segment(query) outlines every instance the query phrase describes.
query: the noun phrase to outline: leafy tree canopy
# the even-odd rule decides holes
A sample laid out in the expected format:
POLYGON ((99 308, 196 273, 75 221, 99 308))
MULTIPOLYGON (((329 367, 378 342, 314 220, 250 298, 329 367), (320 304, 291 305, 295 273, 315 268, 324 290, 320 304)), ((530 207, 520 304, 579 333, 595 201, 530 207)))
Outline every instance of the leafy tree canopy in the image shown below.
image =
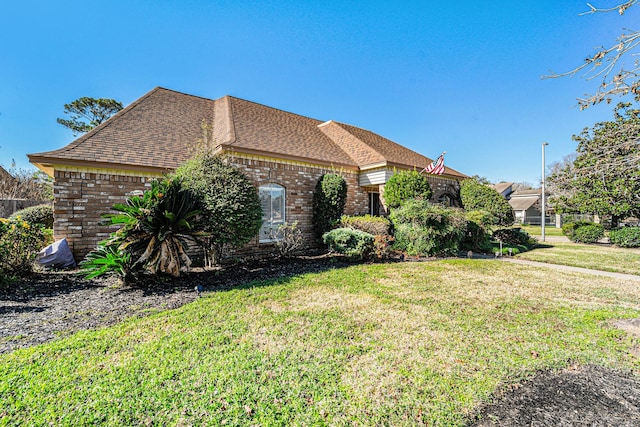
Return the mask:
POLYGON ((58 118, 56 122, 72 130, 75 135, 87 132, 105 121, 119 111, 123 109, 123 104, 113 99, 101 98, 81 97, 64 106, 64 113, 71 117, 68 119, 58 118))
POLYGON ((572 136, 577 145, 575 160, 560 167, 548 178, 554 189, 554 195, 549 202, 560 212, 596 213, 602 215, 612 215, 614 226, 618 218, 640 215, 640 110, 632 109, 630 104, 619 104, 614 112, 614 120, 595 124, 592 128, 585 128, 581 134, 572 136))
POLYGON ((467 179, 462 182, 460 193, 463 206, 466 211, 486 211, 492 218, 493 225, 508 226, 512 225, 514 221, 513 210, 507 201, 494 189, 485 185, 474 179, 467 179))

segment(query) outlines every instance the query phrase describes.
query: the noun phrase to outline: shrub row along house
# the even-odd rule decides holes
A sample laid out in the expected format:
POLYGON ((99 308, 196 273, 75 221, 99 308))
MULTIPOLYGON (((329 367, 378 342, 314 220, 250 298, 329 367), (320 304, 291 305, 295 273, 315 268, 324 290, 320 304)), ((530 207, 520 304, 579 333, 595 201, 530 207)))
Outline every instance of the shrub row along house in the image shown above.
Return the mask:
MULTIPOLYGON (((334 121, 321 121, 229 96, 214 100, 189 95, 157 87, 97 127, 61 149, 28 155, 31 162, 54 178, 54 235, 56 239, 66 238, 76 258, 82 258, 113 231, 99 225, 100 215, 110 211, 111 206, 149 187, 152 180, 176 168, 193 154, 199 145, 205 144, 244 171, 258 189, 262 203, 264 223, 258 237, 248 244, 244 251, 259 253, 270 251, 270 231, 284 222, 291 223, 297 221, 307 241, 313 245, 312 200, 315 185, 324 173, 340 173, 349 185, 345 213, 350 215, 385 214, 385 208, 380 196, 385 183, 395 170, 422 169, 433 160, 369 131, 334 121)), ((444 174, 428 178, 433 191, 433 200, 457 204, 459 199, 459 183, 466 175, 447 167, 444 174)))

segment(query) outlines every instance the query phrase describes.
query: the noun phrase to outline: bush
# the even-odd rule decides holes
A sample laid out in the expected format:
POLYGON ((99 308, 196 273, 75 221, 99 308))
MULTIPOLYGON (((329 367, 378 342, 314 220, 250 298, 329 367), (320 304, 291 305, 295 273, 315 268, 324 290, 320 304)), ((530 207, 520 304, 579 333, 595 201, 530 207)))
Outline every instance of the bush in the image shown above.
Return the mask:
POLYGON ((32 224, 23 220, 18 220, 0 219, 0 282, 6 282, 17 276, 24 276, 32 272, 33 266, 33 262, 37 254, 43 246, 45 238, 43 225, 38 224, 32 224))
POLYGON ((302 232, 298 227, 297 221, 291 224, 286 223, 279 226, 278 229, 271 233, 270 238, 274 241, 276 249, 280 258, 290 258, 296 255, 303 247, 303 237, 302 232))
POLYGON ((395 249, 405 252, 410 255, 423 256, 448 256, 457 254, 459 250, 467 228, 467 222, 462 211, 458 209, 445 207, 437 204, 432 204, 424 200, 408 200, 400 207, 391 211, 391 219, 395 229, 395 249))
POLYGON ((384 187, 383 198, 386 205, 390 208, 397 208, 404 202, 411 199, 421 199, 428 201, 431 197, 432 191, 426 177, 417 171, 403 171, 394 173, 387 182, 384 187))
POLYGON ((504 226, 509 226, 513 224, 514 220, 514 216, 513 211, 507 200, 502 197, 498 192, 474 179, 467 179, 462 182, 460 193, 462 202, 464 209, 468 211, 483 210, 490 214, 491 218, 491 225, 504 226))
POLYGON ((640 247, 640 227, 627 227, 611 230, 609 233, 609 238, 612 243, 618 246, 629 248, 635 248, 640 247))
POLYGON ((43 204, 25 208, 14 213, 8 218, 11 220, 17 220, 21 219, 30 223, 31 224, 40 224, 49 229, 53 228, 53 223, 54 219, 52 206, 48 204, 43 204))
POLYGON ((604 227, 600 224, 591 224, 589 225, 584 225, 579 227, 574 230, 572 240, 577 243, 595 243, 603 237, 604 237, 604 227))
POLYGON ((262 210, 257 189, 247 177, 238 168, 227 164, 219 157, 206 152, 198 154, 189 160, 175 171, 174 175, 182 180, 183 187, 193 192, 199 203, 198 207, 202 212, 204 229, 209 237, 209 250, 214 262, 218 261, 219 255, 225 245, 240 247, 247 243, 258 234, 262 224, 262 210))
POLYGON ((501 241, 505 244, 510 245, 521 245, 525 246, 529 245, 530 241, 530 237, 528 233, 524 230, 518 227, 513 228, 506 228, 495 230, 492 235, 493 240, 501 241))
POLYGON ((572 241, 578 243, 595 243, 604 236, 604 227, 600 224, 587 221, 578 221, 574 222, 566 223, 562 226, 563 235, 564 234, 572 241))
POLYGON ((362 231, 349 228, 338 228, 328 232, 323 235, 323 242, 328 246, 330 250, 338 253, 343 254, 352 259, 356 259, 361 260, 369 257, 374 249, 374 236, 368 233, 362 231))
POLYGON ((373 235, 390 235, 390 222, 387 218, 368 215, 360 216, 349 216, 343 215, 340 220, 340 226, 344 228, 351 228, 363 231, 373 235))
POLYGON ((465 231, 465 235, 461 243, 461 249, 484 252, 489 252, 491 249, 491 245, 489 231, 491 228, 492 217, 488 212, 481 210, 471 211, 465 212, 465 218, 467 221, 467 226, 465 231))
POLYGON ((335 174, 326 174, 321 176, 315 188, 313 196, 313 220, 314 230, 317 236, 321 237, 334 226, 335 223, 339 221, 344 212, 347 195, 347 186, 346 182, 342 176, 335 174))

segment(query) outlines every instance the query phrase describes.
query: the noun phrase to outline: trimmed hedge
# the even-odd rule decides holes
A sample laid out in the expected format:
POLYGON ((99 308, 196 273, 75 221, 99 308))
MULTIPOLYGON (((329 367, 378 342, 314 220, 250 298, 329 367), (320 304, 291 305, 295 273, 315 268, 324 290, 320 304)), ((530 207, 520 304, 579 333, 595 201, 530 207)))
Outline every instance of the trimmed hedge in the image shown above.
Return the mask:
POLYGON ((577 243, 595 243, 603 237, 604 237, 604 227, 600 224, 593 224, 591 225, 586 225, 579 227, 574 231, 572 240, 577 243))
POLYGON ((368 215, 360 216, 350 216, 342 215, 340 222, 340 226, 343 228, 351 228, 363 231, 373 235, 389 235, 391 222, 387 218, 368 215))
POLYGON ((330 250, 338 253, 343 254, 352 259, 362 260, 370 256, 374 248, 374 236, 368 233, 362 231, 349 228, 338 228, 328 232, 323 235, 323 242, 328 246, 330 250))
POLYGON ((481 183, 474 179, 468 179, 461 182, 460 195, 464 209, 468 211, 475 211, 480 210, 488 212, 491 216, 491 225, 504 226, 511 226, 514 222, 514 217, 513 210, 507 200, 503 197, 495 190, 481 183))
POLYGON ((390 208, 396 208, 402 205, 406 200, 417 199, 429 200, 432 194, 432 190, 426 177, 422 174, 414 170, 397 172, 392 175, 384 186, 383 198, 386 205, 390 208))
POLYGON ((0 218, 0 283, 9 282, 14 278, 27 275, 32 272, 33 266, 33 262, 37 254, 44 244, 45 238, 43 225, 39 224, 32 224, 24 220, 12 220, 0 218))
POLYGON ((604 227, 600 224, 587 221, 577 221, 575 222, 567 223, 562 226, 563 233, 572 241, 578 243, 595 243, 604 236, 604 227))
POLYGON ((530 237, 528 233, 519 227, 513 228, 505 228, 494 231, 492 236, 494 240, 502 241, 503 244, 514 245, 521 245, 525 246, 529 244, 530 237))
POLYGON ((340 219, 344 212, 347 195, 347 184, 344 178, 337 174, 330 173, 321 176, 314 190, 312 203, 313 207, 313 219, 314 231, 318 237, 322 237, 324 233, 330 230, 340 219))
POLYGON ((640 227, 636 226, 637 227, 625 227, 612 230, 609 233, 609 238, 611 243, 621 247, 630 248, 635 248, 640 247, 640 227))
POLYGON ((9 218, 9 220, 16 220, 21 219, 31 224, 40 224, 49 229, 53 228, 54 217, 52 205, 47 204, 43 204, 41 205, 31 206, 13 213, 9 218))

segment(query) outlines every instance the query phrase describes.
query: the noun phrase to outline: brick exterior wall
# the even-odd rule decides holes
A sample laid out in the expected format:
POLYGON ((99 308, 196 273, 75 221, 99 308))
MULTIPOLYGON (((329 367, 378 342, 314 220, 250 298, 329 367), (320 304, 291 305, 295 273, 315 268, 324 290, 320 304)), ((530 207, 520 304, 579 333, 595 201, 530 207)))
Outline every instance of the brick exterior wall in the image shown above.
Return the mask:
MULTIPOLYGON (((123 203, 132 192, 148 189, 153 178, 113 173, 100 173, 56 170, 54 177, 54 239, 66 238, 77 261, 81 260, 89 252, 95 248, 98 242, 108 237, 113 228, 98 225, 102 214, 108 212, 114 203, 123 203)), ((348 190, 345 215, 363 215, 369 213, 369 192, 383 192, 383 186, 362 188, 359 184, 357 171, 338 171, 328 168, 291 162, 278 162, 266 159, 254 158, 232 157, 231 162, 245 172, 257 188, 266 184, 277 184, 285 187, 286 201, 286 219, 288 223, 298 222, 308 248, 315 248, 319 246, 313 232, 312 215, 312 202, 314 189, 320 177, 327 173, 339 173, 346 179, 348 190)), ((459 183, 453 179, 429 176, 428 179, 433 190, 433 202, 444 192, 459 194, 459 183)), ((273 245, 258 242, 257 237, 240 250, 235 253, 239 255, 265 255, 273 251, 273 245)))
MULTIPOLYGON (((337 173, 343 176, 347 184, 347 199, 345 209, 345 215, 359 215, 368 213, 369 205, 368 193, 359 184, 357 171, 336 171, 332 169, 301 164, 271 161, 264 159, 242 158, 233 158, 232 163, 245 172, 257 188, 267 184, 277 184, 285 188, 285 197, 286 209, 285 220, 289 223, 298 222, 298 226, 302 232, 305 243, 308 248, 318 248, 318 243, 313 231, 312 214, 312 202, 315 186, 322 175, 329 173, 337 173)), ((272 244, 259 243, 257 238, 248 243, 246 247, 235 253, 250 255, 264 255, 273 251, 272 244)))
POLYGON ((62 171, 56 170, 54 174, 54 239, 66 238, 77 261, 82 260, 86 254, 95 248, 98 242, 108 237, 111 231, 118 229, 99 225, 101 214, 111 211, 111 206, 116 203, 123 203, 132 191, 145 189, 150 186, 149 179, 145 177, 95 173, 62 171))

